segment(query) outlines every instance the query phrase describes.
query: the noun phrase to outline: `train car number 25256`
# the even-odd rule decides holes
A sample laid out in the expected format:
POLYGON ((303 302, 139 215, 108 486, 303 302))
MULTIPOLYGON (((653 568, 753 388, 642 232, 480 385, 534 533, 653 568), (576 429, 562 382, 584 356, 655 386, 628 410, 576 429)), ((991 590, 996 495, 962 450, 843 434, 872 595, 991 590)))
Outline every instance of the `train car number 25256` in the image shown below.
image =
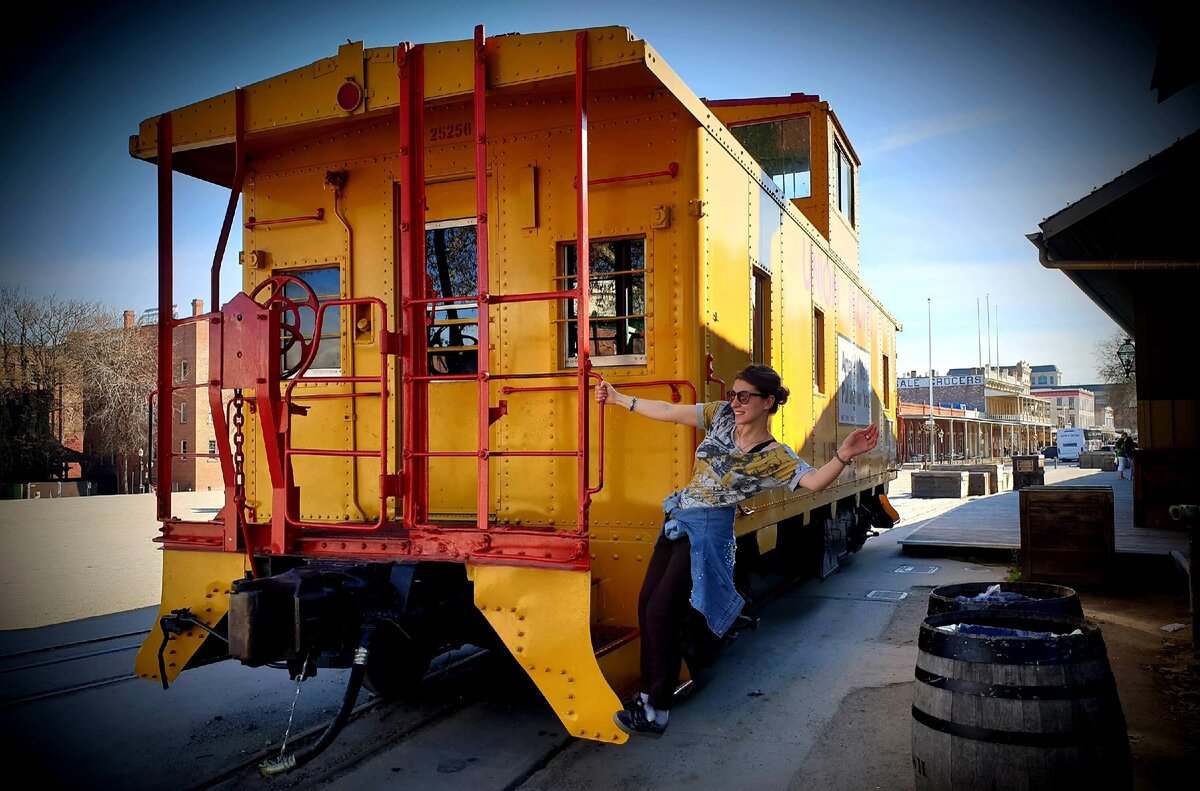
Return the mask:
POLYGON ((435 142, 469 136, 472 131, 472 123, 468 121, 452 124, 448 124, 431 127, 430 132, 430 141, 435 142))

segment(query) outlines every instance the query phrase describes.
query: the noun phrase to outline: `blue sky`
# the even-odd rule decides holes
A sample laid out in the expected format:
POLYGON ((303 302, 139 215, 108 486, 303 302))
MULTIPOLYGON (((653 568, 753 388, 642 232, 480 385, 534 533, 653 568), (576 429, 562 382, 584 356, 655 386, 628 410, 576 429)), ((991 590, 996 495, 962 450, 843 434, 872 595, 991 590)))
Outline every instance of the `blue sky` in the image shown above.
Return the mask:
MULTIPOLYGON (((713 98, 815 93, 832 104, 860 156, 861 269, 866 282, 906 327, 898 340, 898 372, 929 369, 927 298, 932 298, 933 369, 975 365, 980 357, 976 302, 991 297, 993 363, 1057 364, 1069 382, 1095 381, 1093 344, 1117 328, 1060 273, 1043 270, 1025 234, 1037 231, 1037 223, 1200 126, 1200 85, 1158 104, 1149 88, 1159 33, 1157 21, 1121 2, 984 2, 849 0, 842 2, 613 2, 573 5, 561 2, 367 2, 119 2, 101 6, 65 3, 5 53, 4 201, 0 279, 36 296, 97 299, 115 308, 140 310, 156 305, 155 168, 128 158, 127 140, 142 119, 330 56, 349 38, 373 46, 470 38, 474 24, 485 23, 490 34, 624 24, 653 45, 698 95, 713 98)), ((227 196, 219 188, 176 177, 176 303, 208 297, 208 271, 227 196)), ((223 295, 238 288, 237 234, 224 264, 223 295)))

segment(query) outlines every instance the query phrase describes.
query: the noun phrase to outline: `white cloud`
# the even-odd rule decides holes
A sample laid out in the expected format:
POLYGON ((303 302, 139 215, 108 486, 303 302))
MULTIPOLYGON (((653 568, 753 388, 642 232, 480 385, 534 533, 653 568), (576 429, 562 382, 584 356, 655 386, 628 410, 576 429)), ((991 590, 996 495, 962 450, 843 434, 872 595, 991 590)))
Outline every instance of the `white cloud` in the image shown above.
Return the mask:
POLYGON ((898 130, 884 137, 879 144, 868 149, 872 153, 881 153, 903 148, 933 139, 952 135, 969 130, 991 125, 1005 119, 1005 113, 997 108, 974 108, 960 112, 901 125, 898 130))

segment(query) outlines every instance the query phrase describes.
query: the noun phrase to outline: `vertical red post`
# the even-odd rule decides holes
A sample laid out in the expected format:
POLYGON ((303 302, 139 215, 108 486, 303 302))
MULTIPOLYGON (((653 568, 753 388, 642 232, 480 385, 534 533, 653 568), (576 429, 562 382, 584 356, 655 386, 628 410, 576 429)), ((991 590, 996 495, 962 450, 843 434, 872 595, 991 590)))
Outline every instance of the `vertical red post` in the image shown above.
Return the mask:
POLYGON ((587 73, 588 63, 587 32, 578 31, 576 41, 576 110, 577 132, 576 136, 577 242, 577 305, 578 425, 579 432, 577 529, 586 533, 588 526, 588 516, 590 504, 589 479, 590 434, 589 429, 590 400, 588 391, 590 371, 589 268, 588 195, 587 73))
POLYGON ((402 310, 401 335, 403 458, 402 495, 404 520, 410 525, 425 523, 424 506, 427 500, 427 460, 414 454, 426 450, 428 445, 427 382, 415 378, 426 373, 426 341, 425 304, 408 302, 424 297, 425 268, 423 118, 423 48, 405 43, 398 47, 400 92, 401 266, 401 288, 402 310))
POLYGON ((158 323, 157 331, 158 353, 157 390, 158 395, 157 472, 157 519, 164 520, 171 518, 171 500, 173 451, 171 447, 173 411, 173 388, 172 384, 173 362, 173 237, 172 233, 173 211, 172 181, 173 173, 172 146, 172 115, 168 112, 159 117, 157 146, 158 184, 158 323))
POLYGON ((476 26, 474 33, 474 103, 475 171, 477 226, 477 292, 478 346, 477 373, 477 438, 479 454, 477 464, 477 527, 482 530, 488 528, 488 514, 490 509, 489 422, 490 395, 489 390, 490 356, 488 293, 490 275, 489 270, 489 230, 487 210, 487 166, 486 97, 487 80, 485 28, 482 24, 476 26))

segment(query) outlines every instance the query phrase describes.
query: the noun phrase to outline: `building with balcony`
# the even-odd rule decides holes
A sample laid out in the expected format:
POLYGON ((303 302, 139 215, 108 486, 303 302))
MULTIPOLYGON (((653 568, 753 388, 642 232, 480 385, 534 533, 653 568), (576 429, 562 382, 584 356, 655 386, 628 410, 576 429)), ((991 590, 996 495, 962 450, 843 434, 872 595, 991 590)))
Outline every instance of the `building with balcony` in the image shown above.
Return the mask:
POLYGON ((900 409, 898 414, 901 461, 930 461, 1002 458, 1009 455, 1035 452, 1054 441, 1050 402, 1030 392, 1031 369, 1025 362, 1012 366, 990 366, 950 369, 945 376, 917 377, 915 370, 897 380, 900 409))

